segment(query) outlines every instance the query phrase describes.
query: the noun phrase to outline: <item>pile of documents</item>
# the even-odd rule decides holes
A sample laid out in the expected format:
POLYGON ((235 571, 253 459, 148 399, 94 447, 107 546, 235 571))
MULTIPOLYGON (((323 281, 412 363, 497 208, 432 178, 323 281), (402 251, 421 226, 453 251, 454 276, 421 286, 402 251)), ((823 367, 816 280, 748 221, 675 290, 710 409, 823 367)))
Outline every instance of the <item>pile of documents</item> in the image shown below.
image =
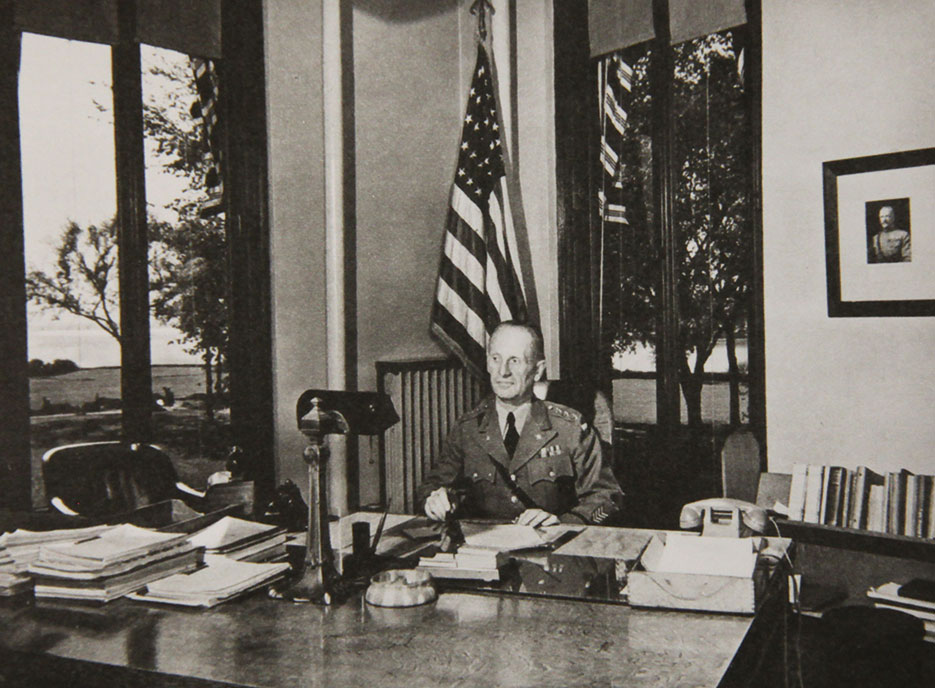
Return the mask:
POLYGON ((154 581, 182 571, 194 570, 202 564, 204 551, 190 542, 187 534, 162 533, 127 524, 110 527, 86 539, 76 542, 44 544, 40 546, 37 559, 28 565, 28 570, 35 578, 35 595, 38 599, 47 597, 106 602, 140 589, 154 581))
POLYGON ((289 563, 257 563, 241 561, 220 555, 205 554, 205 567, 189 573, 179 573, 148 584, 144 591, 129 595, 130 599, 152 602, 202 607, 210 607, 267 585, 285 575, 290 569, 289 563))
POLYGON ((478 547, 462 544, 455 553, 447 553, 441 552, 429 557, 421 557, 418 568, 440 578, 454 578, 477 579, 488 581, 495 581, 500 579, 498 560, 498 550, 484 547, 478 547))
POLYGON ((191 536, 189 541, 196 546, 205 548, 207 554, 219 554, 238 561, 257 562, 286 559, 286 532, 282 527, 226 516, 191 536))
POLYGON ((0 596, 10 596, 32 590, 32 578, 28 572, 29 565, 37 560, 41 545, 56 543, 61 544, 71 543, 94 536, 110 526, 94 526, 85 528, 42 531, 34 531, 19 529, 12 532, 0 534, 0 596))
POLYGON ((889 582, 879 586, 870 588, 865 594, 874 601, 874 607, 892 609, 914 616, 923 620, 926 634, 925 639, 930 642, 935 642, 935 600, 930 592, 935 589, 935 584, 927 581, 925 586, 918 586, 928 594, 921 594, 915 590, 912 584, 920 581, 914 581, 904 586, 894 582, 889 582))

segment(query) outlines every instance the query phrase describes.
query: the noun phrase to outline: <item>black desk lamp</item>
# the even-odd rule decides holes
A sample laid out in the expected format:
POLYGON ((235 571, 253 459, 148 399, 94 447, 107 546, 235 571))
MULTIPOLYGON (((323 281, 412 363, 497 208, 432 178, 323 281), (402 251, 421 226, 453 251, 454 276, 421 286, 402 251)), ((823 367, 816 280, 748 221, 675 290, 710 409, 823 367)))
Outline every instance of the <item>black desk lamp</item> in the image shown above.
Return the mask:
POLYGON ((355 392, 324 390, 306 390, 299 398, 297 405, 298 428, 308 439, 309 443, 302 453, 309 470, 309 506, 306 553, 302 574, 300 578, 270 591, 271 596, 292 601, 304 601, 331 604, 339 577, 335 568, 331 546, 327 496, 326 463, 330 452, 324 437, 331 434, 368 435, 378 434, 397 422, 399 418, 388 395, 375 392, 355 392))

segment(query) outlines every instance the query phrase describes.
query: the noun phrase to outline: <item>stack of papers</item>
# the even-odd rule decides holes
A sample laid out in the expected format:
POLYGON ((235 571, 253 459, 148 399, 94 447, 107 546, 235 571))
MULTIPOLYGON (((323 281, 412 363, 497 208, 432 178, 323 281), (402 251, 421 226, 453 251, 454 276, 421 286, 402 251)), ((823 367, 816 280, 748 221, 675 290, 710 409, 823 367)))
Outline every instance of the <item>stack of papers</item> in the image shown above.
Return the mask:
POLYGON ((894 582, 889 582, 882 585, 870 588, 866 593, 869 598, 874 599, 874 607, 893 609, 915 616, 923 620, 926 634, 925 639, 930 642, 935 642, 935 602, 914 597, 910 597, 900 593, 901 584, 894 582))
POLYGON ((644 557, 643 565, 646 570, 659 572, 727 576, 742 578, 751 578, 757 562, 759 541, 755 538, 701 537, 672 533, 667 538, 660 558, 653 563, 644 557))
POLYGON ((462 544, 456 553, 438 553, 430 557, 421 557, 418 568, 431 573, 434 577, 445 578, 480 579, 487 581, 499 580, 498 550, 462 544))
POLYGON ((253 562, 284 559, 286 555, 286 532, 282 527, 226 516, 210 526, 192 535, 189 539, 194 546, 204 547, 207 554, 222 554, 234 560, 253 562))
POLYGON ((467 546, 494 549, 502 552, 545 547, 552 543, 568 530, 567 527, 561 526, 532 527, 527 525, 507 524, 487 524, 462 521, 461 525, 467 546))
POLYGON ((35 594, 37 598, 51 597, 106 602, 142 588, 149 583, 178 572, 197 568, 203 560, 203 550, 190 543, 186 534, 163 533, 124 524, 109 528, 90 538, 73 543, 41 545, 37 560, 28 565, 28 570, 35 578, 35 594))
POLYGON ((153 602, 202 607, 210 607, 235 597, 260 588, 282 577, 290 568, 289 563, 258 563, 238 561, 225 556, 206 554, 204 567, 191 573, 179 573, 149 584, 144 591, 129 595, 131 599, 153 602))
POLYGON ((46 531, 33 531, 18 529, 12 532, 0 534, 0 596, 9 596, 32 590, 32 578, 28 572, 28 566, 37 560, 40 548, 43 544, 60 543, 70 543, 96 535, 112 526, 95 526, 78 529, 62 529, 46 531))

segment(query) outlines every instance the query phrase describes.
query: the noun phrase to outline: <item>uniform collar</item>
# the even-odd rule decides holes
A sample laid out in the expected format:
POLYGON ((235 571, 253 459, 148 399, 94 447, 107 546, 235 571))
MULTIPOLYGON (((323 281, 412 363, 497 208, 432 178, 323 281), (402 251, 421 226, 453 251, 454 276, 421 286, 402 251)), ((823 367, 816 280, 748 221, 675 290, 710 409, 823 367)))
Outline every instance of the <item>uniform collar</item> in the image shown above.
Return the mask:
POLYGON ((515 408, 508 407, 495 397, 494 402, 495 411, 498 417, 498 422, 501 436, 505 435, 507 422, 507 416, 510 412, 514 414, 515 426, 518 433, 521 433, 529 416, 532 403, 531 400, 515 408))

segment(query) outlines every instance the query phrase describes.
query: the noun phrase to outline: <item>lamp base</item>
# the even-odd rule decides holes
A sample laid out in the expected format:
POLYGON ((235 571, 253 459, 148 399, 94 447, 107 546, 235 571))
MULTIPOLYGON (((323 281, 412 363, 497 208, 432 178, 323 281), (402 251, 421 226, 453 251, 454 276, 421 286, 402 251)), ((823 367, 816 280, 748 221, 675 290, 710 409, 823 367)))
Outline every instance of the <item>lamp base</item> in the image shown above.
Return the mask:
POLYGON ((339 576, 330 564, 306 565, 299 577, 287 579, 269 588, 269 594, 271 598, 294 602, 313 603, 328 606, 337 601, 336 593, 339 582, 339 576))

